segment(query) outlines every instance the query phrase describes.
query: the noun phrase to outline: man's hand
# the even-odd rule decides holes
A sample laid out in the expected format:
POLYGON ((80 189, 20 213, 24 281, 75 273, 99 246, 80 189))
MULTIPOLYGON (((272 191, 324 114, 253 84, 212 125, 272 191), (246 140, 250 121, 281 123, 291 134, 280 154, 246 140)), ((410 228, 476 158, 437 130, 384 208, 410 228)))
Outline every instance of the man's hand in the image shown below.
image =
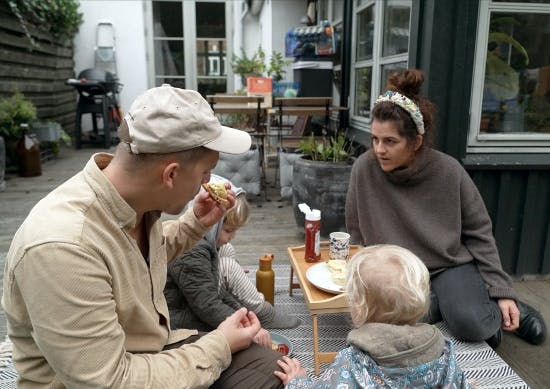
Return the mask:
POLYGON ((248 348, 261 328, 260 322, 253 312, 247 312, 247 308, 241 308, 223 321, 218 327, 217 329, 222 332, 228 343, 232 353, 248 348))
POLYGON ((307 371, 301 366, 299 361, 295 358, 290 358, 286 356, 283 356, 282 359, 277 361, 278 365, 282 368, 283 372, 275 371, 274 374, 282 381, 284 385, 287 385, 290 380, 295 377, 300 376, 307 376, 307 371))
POLYGON ((230 190, 231 186, 229 183, 224 183, 227 190, 227 199, 230 205, 226 208, 217 202, 205 191, 200 191, 194 199, 193 210, 195 215, 203 227, 210 227, 217 223, 224 215, 227 210, 234 206, 235 202, 235 196, 234 192, 230 190))
POLYGON ((266 329, 262 328, 260 330, 254 338, 253 341, 258 344, 267 348, 271 349, 272 345, 272 341, 270 333, 266 329))
POLYGON ((510 299, 499 299, 498 302, 499 307, 502 313, 503 321, 502 329, 506 331, 513 331, 519 328, 520 315, 519 310, 514 300, 510 299))

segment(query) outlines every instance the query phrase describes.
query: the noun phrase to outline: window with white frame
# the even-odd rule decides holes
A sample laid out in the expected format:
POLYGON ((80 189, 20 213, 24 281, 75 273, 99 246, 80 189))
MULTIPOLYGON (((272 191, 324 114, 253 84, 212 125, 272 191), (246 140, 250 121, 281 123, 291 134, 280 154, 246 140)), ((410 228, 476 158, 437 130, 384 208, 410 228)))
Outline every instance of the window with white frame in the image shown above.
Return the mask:
POLYGON ((195 89, 204 95, 227 91, 227 75, 226 2, 219 0, 177 0, 156 0, 145 4, 149 7, 152 20, 152 40, 151 53, 154 60, 154 82, 156 86, 167 83, 177 87, 195 89))
POLYGON ((538 0, 494 1, 480 1, 474 75, 471 102, 471 116, 468 140, 468 152, 550 152, 550 3, 538 0))
POLYGON ((155 76, 155 86, 159 86, 164 83, 168 83, 176 87, 185 88, 185 74, 183 14, 182 2, 170 1, 154 1, 152 5, 153 21, 153 29, 155 76))
POLYGON ((353 69, 351 90, 353 105, 351 113, 355 124, 366 125, 370 116, 370 110, 376 98, 385 88, 388 75, 391 71, 408 67, 408 49, 412 0, 357 0, 354 2, 353 35, 354 49, 352 55, 353 69))

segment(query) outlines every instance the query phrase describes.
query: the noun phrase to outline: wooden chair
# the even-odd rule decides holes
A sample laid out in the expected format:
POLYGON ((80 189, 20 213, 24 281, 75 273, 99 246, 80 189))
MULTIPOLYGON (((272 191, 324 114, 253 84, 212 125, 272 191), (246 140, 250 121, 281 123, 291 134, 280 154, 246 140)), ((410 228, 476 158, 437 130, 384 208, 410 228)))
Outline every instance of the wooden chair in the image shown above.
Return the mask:
MULTIPOLYGON (((279 119, 279 128, 277 134, 277 160, 280 160, 280 153, 283 149, 292 148, 297 148, 301 140, 304 139, 306 128, 310 121, 312 116, 325 116, 324 132, 328 132, 330 125, 330 115, 332 104, 332 97, 298 97, 296 98, 274 98, 273 107, 277 112, 279 119), (293 116, 297 116, 297 119, 292 129, 291 134, 285 136, 282 126, 284 115, 293 116)), ((277 166, 276 176, 279 176, 279 166, 277 166)))
POLYGON ((264 101, 264 95, 249 96, 226 94, 217 94, 215 95, 207 95, 206 98, 215 114, 236 114, 255 115, 254 127, 254 131, 247 131, 255 141, 255 143, 259 151, 260 155, 261 187, 266 196, 265 150, 265 140, 266 136, 265 127, 262 123, 262 111, 266 109, 261 106, 264 101))
POLYGON ((261 132, 261 125, 262 109, 261 105, 264 101, 264 96, 260 95, 256 96, 249 96, 226 94, 217 94, 215 95, 207 95, 207 100, 214 112, 218 114, 229 113, 252 114, 256 114, 255 127, 254 126, 256 132, 261 132))
POLYGON ((287 135, 282 135, 278 146, 283 149, 296 149, 299 145, 300 140, 304 138, 306 130, 311 121, 311 115, 301 115, 297 117, 295 122, 291 129, 290 133, 287 135))
POLYGON ((312 117, 318 115, 325 117, 325 126, 324 131, 328 131, 330 126, 330 112, 332 104, 332 97, 300 97, 296 98, 275 98, 273 107, 277 110, 279 118, 279 123, 283 124, 283 115, 296 116, 298 117, 290 135, 284 135, 281 128, 278 132, 278 148, 284 148, 286 143, 286 147, 292 147, 288 144, 297 145, 300 139, 304 136, 304 132, 312 117), (289 141, 285 143, 285 138, 289 141))

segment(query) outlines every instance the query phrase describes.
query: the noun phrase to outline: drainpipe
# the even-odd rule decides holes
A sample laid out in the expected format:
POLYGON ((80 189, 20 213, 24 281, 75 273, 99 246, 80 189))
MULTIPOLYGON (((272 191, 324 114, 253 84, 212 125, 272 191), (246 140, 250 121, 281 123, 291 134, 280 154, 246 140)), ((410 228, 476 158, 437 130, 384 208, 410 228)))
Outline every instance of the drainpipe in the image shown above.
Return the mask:
MULTIPOLYGON (((350 83, 352 47, 352 29, 353 7, 351 1, 344 1, 342 37, 340 41, 341 45, 341 81, 340 102, 340 106, 349 107, 350 87, 351 89, 350 83)), ((343 124, 343 128, 349 128, 349 110, 340 112, 339 122, 343 124)))
MULTIPOLYGON (((244 48, 244 20, 246 16, 249 11, 249 1, 243 0, 242 5, 243 3, 245 7, 240 16, 240 42, 238 50, 238 56, 241 56, 241 52, 244 48)), ((238 82, 240 86, 241 84, 241 88, 243 87, 241 78, 239 76, 238 82)), ((233 51, 237 51, 235 47, 233 51)), ((235 79, 235 74, 234 76, 234 81, 235 79)))

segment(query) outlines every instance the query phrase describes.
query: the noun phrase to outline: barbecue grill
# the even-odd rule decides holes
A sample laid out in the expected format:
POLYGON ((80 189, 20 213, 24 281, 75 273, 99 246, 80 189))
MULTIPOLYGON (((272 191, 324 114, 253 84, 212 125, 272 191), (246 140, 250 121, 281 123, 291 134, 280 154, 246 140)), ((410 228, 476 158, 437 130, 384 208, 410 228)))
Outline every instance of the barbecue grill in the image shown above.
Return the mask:
POLYGON ((67 80, 66 84, 74 87, 78 93, 78 101, 75 120, 75 147, 80 149, 83 143, 102 143, 105 148, 110 148, 112 140, 111 132, 116 130, 121 120, 120 110, 118 100, 118 94, 122 87, 122 85, 115 74, 101 69, 93 68, 89 68, 80 72, 77 79, 71 79, 67 80), (81 123, 83 114, 91 114, 93 127, 93 131, 89 135, 87 142, 83 139, 81 123), (102 118, 103 123, 103 127, 99 128, 97 124, 97 117, 102 118))

